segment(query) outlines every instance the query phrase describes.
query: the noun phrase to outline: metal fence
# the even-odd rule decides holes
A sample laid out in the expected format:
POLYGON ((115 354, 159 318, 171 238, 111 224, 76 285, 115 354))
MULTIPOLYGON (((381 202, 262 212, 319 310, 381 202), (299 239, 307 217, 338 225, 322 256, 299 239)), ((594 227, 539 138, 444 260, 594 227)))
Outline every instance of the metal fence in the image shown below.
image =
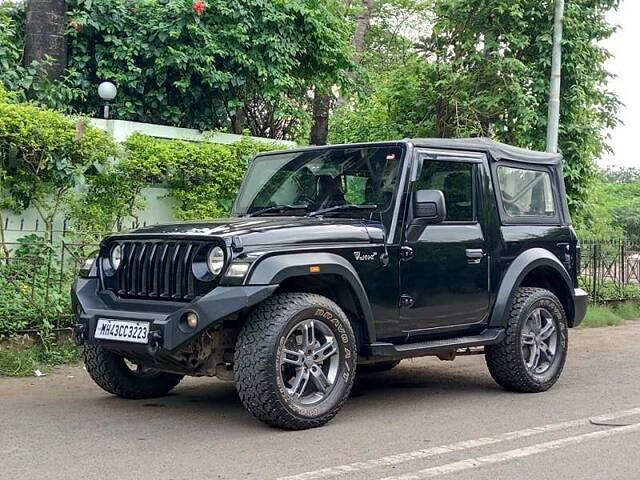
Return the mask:
MULTIPOLYGON (((5 242, 2 247, 10 252, 8 258, 0 252, 0 333, 30 330, 39 331, 72 326, 73 321, 69 291, 74 278, 85 259, 97 249, 97 243, 77 241, 66 231, 49 232, 49 236, 45 239, 42 231, 20 230, 22 236, 17 242, 5 242)), ((594 301, 602 301, 640 298, 640 241, 581 241, 580 283, 594 301)))
POLYGON ((71 284, 84 260, 98 247, 94 244, 71 241, 62 238, 55 241, 32 233, 26 235, 15 242, 5 242, 2 246, 4 252, 9 251, 9 256, 0 255, 0 333, 32 330, 41 331, 69 327, 73 322, 69 293, 71 284))
MULTIPOLYGON (((29 331, 42 331, 70 327, 73 323, 73 316, 69 294, 72 283, 84 261, 98 248, 97 242, 105 235, 100 232, 74 232, 69 229, 67 221, 61 221, 54 230, 45 231, 41 221, 21 219, 15 227, 10 228, 7 220, 1 225, 4 241, 0 243, 0 335, 16 332, 29 331)), ((117 224, 115 231, 119 232, 146 226, 146 222, 131 220, 117 224)))
POLYGON ((591 298, 596 301, 635 299, 640 298, 640 242, 624 240, 587 240, 581 242, 580 283, 589 293, 591 298))

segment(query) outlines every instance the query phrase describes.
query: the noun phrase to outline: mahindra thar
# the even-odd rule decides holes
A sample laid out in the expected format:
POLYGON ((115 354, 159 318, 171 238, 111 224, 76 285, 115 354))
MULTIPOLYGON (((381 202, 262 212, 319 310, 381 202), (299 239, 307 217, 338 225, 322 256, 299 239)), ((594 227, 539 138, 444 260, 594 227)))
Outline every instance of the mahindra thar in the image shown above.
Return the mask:
POLYGON ((77 321, 73 336, 83 346, 87 372, 102 389, 124 398, 144 398, 165 395, 186 376, 213 376, 234 382, 243 405, 260 420, 285 429, 303 429, 320 426, 335 416, 348 397, 357 372, 387 371, 406 358, 431 355, 448 361, 460 354, 483 354, 493 379, 508 391, 543 392, 559 379, 567 356, 568 328, 577 326, 586 314, 587 294, 578 287, 579 249, 567 206, 560 155, 531 151, 480 138, 468 139, 425 139, 305 148, 259 154, 252 160, 229 218, 143 227, 126 234, 109 235, 101 243, 98 256, 85 262, 71 292, 77 321))

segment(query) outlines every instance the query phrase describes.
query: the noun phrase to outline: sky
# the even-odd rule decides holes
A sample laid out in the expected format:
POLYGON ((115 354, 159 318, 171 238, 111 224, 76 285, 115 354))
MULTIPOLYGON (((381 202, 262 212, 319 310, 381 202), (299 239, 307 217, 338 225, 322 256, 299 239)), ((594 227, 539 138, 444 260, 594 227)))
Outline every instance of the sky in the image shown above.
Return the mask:
POLYGON ((612 137, 610 142, 613 152, 600 159, 599 164, 603 166, 628 167, 640 167, 640 154, 638 146, 640 139, 640 0, 623 0, 621 5, 617 12, 611 12, 608 19, 611 23, 619 25, 618 31, 604 43, 613 56, 608 62, 607 68, 618 77, 613 79, 609 82, 609 89, 618 95, 624 105, 619 112, 619 117, 623 123, 619 124, 611 133, 612 137))

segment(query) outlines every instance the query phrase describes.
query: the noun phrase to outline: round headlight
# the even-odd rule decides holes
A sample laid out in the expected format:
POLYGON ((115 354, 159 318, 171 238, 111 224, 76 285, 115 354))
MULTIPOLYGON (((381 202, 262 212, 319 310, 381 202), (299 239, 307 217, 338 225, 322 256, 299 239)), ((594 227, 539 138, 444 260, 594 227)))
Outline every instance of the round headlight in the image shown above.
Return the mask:
POLYGON ((207 266, 210 272, 214 275, 220 274, 223 268, 224 264, 225 257, 223 249, 217 246, 211 249, 208 254, 207 259, 207 266))
POLYGON ((122 245, 118 244, 117 244, 111 249, 110 258, 111 266, 114 270, 118 270, 122 260, 122 245))

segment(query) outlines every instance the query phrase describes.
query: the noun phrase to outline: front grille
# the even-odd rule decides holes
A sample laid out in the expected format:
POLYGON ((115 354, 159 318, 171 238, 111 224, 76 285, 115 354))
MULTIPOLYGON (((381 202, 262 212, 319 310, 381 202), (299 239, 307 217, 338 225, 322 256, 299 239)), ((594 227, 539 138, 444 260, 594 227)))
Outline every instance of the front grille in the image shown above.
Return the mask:
POLYGON ((120 296, 132 298, 150 298, 174 300, 189 300, 200 294, 204 293, 212 288, 211 282, 199 281, 194 275, 191 268, 196 255, 202 256, 212 243, 201 241, 183 241, 152 240, 138 241, 129 240, 117 242, 123 246, 122 264, 111 280, 105 277, 105 286, 120 296))

